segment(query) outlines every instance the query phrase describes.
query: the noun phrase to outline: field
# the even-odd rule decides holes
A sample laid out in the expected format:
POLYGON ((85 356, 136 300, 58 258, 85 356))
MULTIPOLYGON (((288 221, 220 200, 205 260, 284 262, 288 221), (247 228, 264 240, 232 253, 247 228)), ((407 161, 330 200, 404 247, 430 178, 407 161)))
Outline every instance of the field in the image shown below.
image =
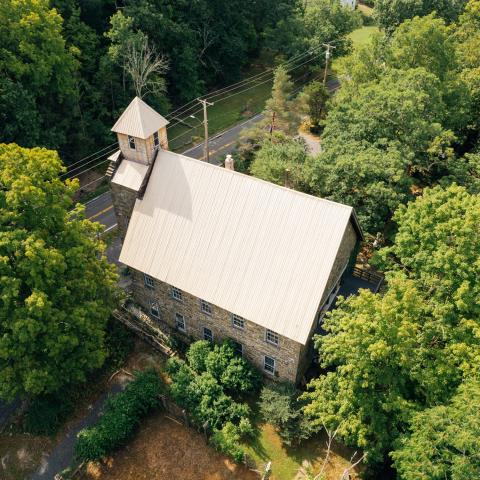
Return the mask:
POLYGON ((361 46, 368 43, 373 35, 379 31, 378 26, 364 26, 350 33, 349 38, 352 40, 354 47, 361 46))

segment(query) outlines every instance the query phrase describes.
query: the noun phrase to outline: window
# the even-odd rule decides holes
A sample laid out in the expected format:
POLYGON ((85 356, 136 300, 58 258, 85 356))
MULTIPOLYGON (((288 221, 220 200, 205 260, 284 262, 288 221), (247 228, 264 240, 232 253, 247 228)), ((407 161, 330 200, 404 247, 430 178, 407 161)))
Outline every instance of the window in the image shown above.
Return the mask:
POLYGON ((136 149, 135 138, 131 136, 128 136, 128 140, 130 149, 131 149, 135 150, 136 149))
POLYGON ((208 341, 213 342, 214 337, 213 334, 212 330, 206 327, 204 327, 203 330, 203 335, 204 339, 208 341))
POLYGON ((211 305, 207 302, 203 300, 200 300, 200 307, 202 312, 206 314, 211 315, 212 313, 212 309, 211 305))
POLYGON ((185 320, 184 316, 178 313, 176 313, 175 316, 175 321, 176 327, 179 331, 186 332, 186 327, 185 320))
POLYGON ((232 323, 235 328, 244 329, 245 324, 245 320, 241 317, 235 314, 232 314, 232 323))
POLYGON ((148 275, 146 274, 144 274, 144 283, 147 288, 149 288, 153 289, 155 285, 154 279, 148 275))
POLYGON ((267 356, 265 356, 264 359, 264 371, 272 375, 276 374, 275 373, 275 359, 267 356))
POLYGON ((157 318, 161 317, 160 316, 159 311, 159 307, 157 302, 156 301, 152 301, 151 304, 150 311, 153 316, 157 318))
POLYGON ((278 345, 279 341, 279 337, 278 334, 268 329, 266 329, 266 334, 265 338, 267 342, 276 345, 278 345))
POLYGON ((154 143, 154 147, 156 150, 159 146, 160 145, 158 132, 154 132, 153 137, 154 143))
POLYGON ((179 289, 175 287, 172 287, 172 297, 176 300, 181 301, 183 300, 182 295, 182 291, 179 289))
POLYGON ((231 340, 232 345, 234 346, 234 350, 235 354, 239 356, 243 356, 243 345, 240 343, 234 340, 231 340))

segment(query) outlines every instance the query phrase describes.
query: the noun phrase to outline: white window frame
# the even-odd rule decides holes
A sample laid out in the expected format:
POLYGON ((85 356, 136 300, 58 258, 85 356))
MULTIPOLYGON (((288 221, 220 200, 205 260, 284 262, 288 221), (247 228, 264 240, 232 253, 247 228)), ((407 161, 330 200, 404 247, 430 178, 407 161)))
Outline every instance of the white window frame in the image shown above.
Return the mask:
POLYGON ((146 287, 150 289, 154 289, 155 287, 155 280, 150 276, 146 274, 144 274, 144 283, 146 287))
POLYGON ((245 326, 245 319, 242 317, 238 315, 234 314, 232 314, 232 326, 235 328, 242 330, 244 330, 245 326))
POLYGON ((153 299, 150 303, 150 312, 152 316, 159 319, 160 317, 160 310, 158 302, 154 300, 153 299), (154 308, 155 306, 156 313, 154 313, 154 308))
POLYGON ((181 290, 176 287, 174 287, 172 286, 171 290, 171 294, 172 298, 180 302, 183 302, 183 294, 182 290, 181 290))
POLYGON ((208 315, 212 315, 213 310, 211 304, 202 299, 200 299, 200 308, 201 312, 208 315))
POLYGON ((160 144, 159 134, 157 130, 153 135, 153 141, 154 147, 155 149, 159 148, 160 144))
POLYGON ((136 142, 135 137, 128 135, 128 140, 129 148, 133 150, 136 150, 136 142), (133 148, 132 146, 133 143, 133 148))
POLYGON ((277 346, 279 345, 279 334, 269 329, 266 329, 265 332, 265 341, 270 344, 277 346))
POLYGON ((175 314, 175 325, 176 329, 180 331, 185 333, 186 331, 186 321, 184 315, 181 314, 177 312, 175 314))
POLYGON ((214 339, 214 334, 212 329, 208 327, 203 327, 203 339, 209 341, 213 343, 214 339), (210 335, 206 335, 206 331, 207 329, 210 333, 210 335))
POLYGON ((264 372, 265 372, 270 375, 274 376, 276 372, 276 359, 272 357, 265 355, 264 358, 264 372), (268 365, 267 367, 267 359, 273 361, 273 367, 272 365, 268 365))

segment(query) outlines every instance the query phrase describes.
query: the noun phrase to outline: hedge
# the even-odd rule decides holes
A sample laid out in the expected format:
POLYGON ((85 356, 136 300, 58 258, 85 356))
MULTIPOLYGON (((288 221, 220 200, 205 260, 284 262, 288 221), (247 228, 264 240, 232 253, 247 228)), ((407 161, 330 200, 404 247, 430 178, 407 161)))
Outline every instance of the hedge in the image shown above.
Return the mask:
POLYGON ((159 406, 159 396, 164 389, 160 378, 155 370, 149 369, 136 375, 134 380, 126 387, 124 391, 108 398, 105 404, 103 414, 95 426, 81 430, 75 447, 76 457, 81 461, 93 461, 104 457, 125 443, 133 433, 140 422, 141 418, 145 416, 151 411, 159 406))

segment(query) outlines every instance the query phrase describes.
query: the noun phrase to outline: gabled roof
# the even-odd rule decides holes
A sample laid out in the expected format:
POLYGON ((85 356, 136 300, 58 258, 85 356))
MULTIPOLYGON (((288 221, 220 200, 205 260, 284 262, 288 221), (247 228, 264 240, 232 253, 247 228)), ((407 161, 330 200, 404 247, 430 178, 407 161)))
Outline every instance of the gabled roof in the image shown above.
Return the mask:
POLYGON ((132 136, 143 139, 150 137, 154 132, 165 126, 169 123, 165 118, 148 105, 141 99, 139 97, 135 97, 119 118, 111 130, 114 132, 132 136))
POLYGON ((343 237, 353 213, 351 207, 311 196, 165 150, 160 149, 143 200, 136 201, 120 257, 121 262, 226 310, 303 344, 307 342, 323 294, 343 237))

